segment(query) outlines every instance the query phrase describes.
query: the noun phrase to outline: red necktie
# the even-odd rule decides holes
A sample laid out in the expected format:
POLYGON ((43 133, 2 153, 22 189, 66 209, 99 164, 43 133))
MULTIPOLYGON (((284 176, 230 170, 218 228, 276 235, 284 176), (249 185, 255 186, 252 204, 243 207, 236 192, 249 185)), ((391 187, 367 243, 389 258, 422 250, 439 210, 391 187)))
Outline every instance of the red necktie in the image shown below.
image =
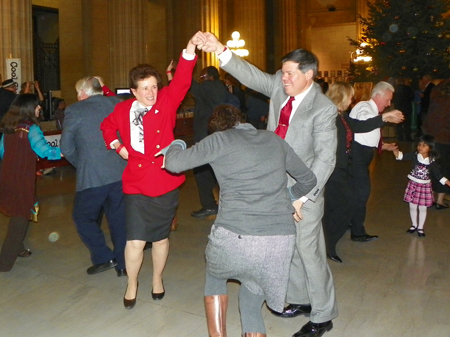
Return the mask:
POLYGON ((285 106, 281 109, 280 114, 279 122, 277 127, 275 131, 276 134, 282 138, 285 139, 286 134, 288 129, 290 116, 292 111, 292 103, 295 99, 296 98, 291 96, 285 106))

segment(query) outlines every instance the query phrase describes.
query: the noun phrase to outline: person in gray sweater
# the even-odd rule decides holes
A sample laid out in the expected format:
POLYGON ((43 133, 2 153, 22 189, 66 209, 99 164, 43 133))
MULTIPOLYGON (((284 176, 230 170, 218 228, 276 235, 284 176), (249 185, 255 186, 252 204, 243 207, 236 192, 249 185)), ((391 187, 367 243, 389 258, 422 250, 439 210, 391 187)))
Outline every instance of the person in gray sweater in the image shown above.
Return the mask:
POLYGON ((272 132, 256 129, 250 124, 241 124, 241 114, 239 109, 224 103, 214 110, 210 124, 210 129, 215 132, 187 150, 184 141, 176 140, 168 147, 160 152, 165 155, 165 168, 171 172, 178 173, 200 165, 211 164, 220 186, 220 193, 218 215, 212 227, 206 252, 205 308, 209 333, 210 336, 226 336, 227 279, 235 279, 241 282, 239 297, 239 307, 241 315, 243 336, 266 336, 261 310, 264 301, 274 311, 282 311, 286 294, 290 263, 294 249, 296 229, 294 221, 299 221, 302 217, 300 211, 301 203, 297 199, 309 192, 316 185, 316 177, 285 141, 272 132), (286 172, 298 182, 288 190, 286 187, 288 178, 286 172))

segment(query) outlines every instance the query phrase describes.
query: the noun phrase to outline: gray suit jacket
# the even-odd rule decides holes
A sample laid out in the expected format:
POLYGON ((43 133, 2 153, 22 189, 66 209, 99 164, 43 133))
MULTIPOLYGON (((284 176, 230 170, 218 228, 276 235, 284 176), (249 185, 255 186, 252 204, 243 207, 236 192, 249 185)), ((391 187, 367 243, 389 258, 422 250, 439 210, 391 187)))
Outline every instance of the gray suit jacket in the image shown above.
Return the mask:
MULTIPOLYGON (((336 121, 337 113, 337 108, 322 92, 319 85, 313 82, 313 86, 297 109, 290 123, 285 139, 296 153, 315 174, 317 178, 317 185, 305 196, 314 202, 322 191, 335 166, 337 141, 336 121)), ((233 55, 232 59, 221 68, 230 73, 245 85, 271 98, 267 130, 274 131, 278 123, 281 106, 288 97, 285 93, 282 84, 280 71, 273 75, 265 73, 237 56, 233 55)), ((288 185, 292 185, 296 182, 291 178, 288 185)))
POLYGON ((121 180, 123 171, 126 165, 126 161, 121 158, 115 151, 107 150, 100 127, 101 122, 114 110, 114 106, 120 101, 117 97, 106 97, 102 95, 95 95, 69 106, 65 111, 65 116, 64 127, 61 139, 61 151, 67 160, 77 168, 77 175, 76 190, 81 191, 85 189, 107 185, 121 180))

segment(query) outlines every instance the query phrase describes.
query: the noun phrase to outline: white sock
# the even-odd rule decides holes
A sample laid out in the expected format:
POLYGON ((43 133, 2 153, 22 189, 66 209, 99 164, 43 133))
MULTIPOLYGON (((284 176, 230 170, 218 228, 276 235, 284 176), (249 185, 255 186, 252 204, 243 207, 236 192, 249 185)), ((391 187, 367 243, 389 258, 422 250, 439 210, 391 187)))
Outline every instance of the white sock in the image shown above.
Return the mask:
POLYGON ((426 218, 427 212, 427 207, 425 206, 418 206, 419 214, 419 222, 418 229, 423 229, 426 218))
POLYGON ((417 211, 418 205, 411 203, 409 203, 410 211, 410 215, 412 223, 411 227, 417 228, 418 227, 417 216, 417 211))

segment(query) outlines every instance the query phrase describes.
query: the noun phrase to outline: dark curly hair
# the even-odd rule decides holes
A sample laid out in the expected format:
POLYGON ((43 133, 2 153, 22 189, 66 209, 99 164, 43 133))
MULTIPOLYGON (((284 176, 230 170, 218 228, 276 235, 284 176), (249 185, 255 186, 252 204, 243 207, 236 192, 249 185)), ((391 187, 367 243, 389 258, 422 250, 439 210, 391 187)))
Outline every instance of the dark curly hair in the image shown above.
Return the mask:
POLYGON ((150 77, 155 77, 156 81, 157 79, 158 90, 162 88, 162 79, 160 74, 156 68, 148 64, 138 64, 138 65, 130 70, 129 75, 129 84, 130 88, 135 89, 137 89, 137 83, 138 81, 146 79, 150 77))
POLYGON ((217 131, 224 131, 232 128, 242 121, 242 115, 240 110, 234 106, 229 104, 221 104, 215 108, 212 114, 209 124, 209 130, 211 134, 217 131))
POLYGON ((32 124, 39 124, 37 117, 35 115, 35 111, 39 104, 39 98, 34 94, 19 94, 13 101, 10 106, 8 111, 3 118, 0 123, 0 132, 11 134, 15 132, 15 130, 19 124, 24 122, 32 124))

